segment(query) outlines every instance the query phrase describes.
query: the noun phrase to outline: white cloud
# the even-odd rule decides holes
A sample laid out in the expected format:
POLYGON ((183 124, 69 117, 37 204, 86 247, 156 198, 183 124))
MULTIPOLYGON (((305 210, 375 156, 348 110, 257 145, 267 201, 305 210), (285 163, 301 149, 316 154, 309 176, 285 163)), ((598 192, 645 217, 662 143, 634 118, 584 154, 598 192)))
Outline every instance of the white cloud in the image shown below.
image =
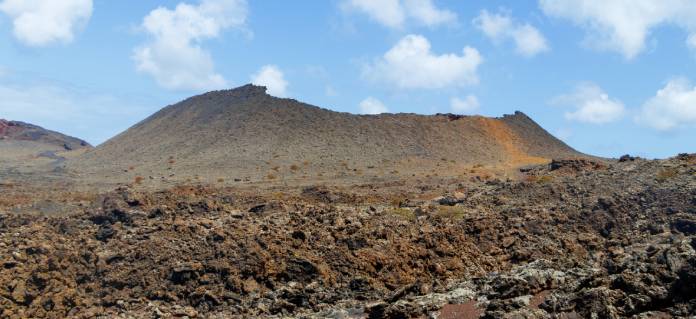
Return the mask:
POLYGON ((500 41, 509 34, 509 32, 513 27, 513 23, 511 17, 506 14, 491 14, 486 10, 482 10, 479 15, 471 22, 478 28, 488 37, 495 41, 500 41))
POLYGON ((86 140, 94 144, 100 143, 122 131, 149 114, 152 110, 142 106, 143 102, 131 97, 125 98, 51 84, 32 84, 12 85, 0 83, 0 117, 12 120, 22 121, 38 125, 86 140))
POLYGON ((464 86, 478 83, 477 68, 483 62, 483 58, 475 48, 465 47, 462 55, 452 54, 437 55, 432 52, 430 43, 425 37, 418 35, 407 35, 381 57, 372 64, 364 67, 363 75, 366 79, 377 82, 381 82, 404 89, 418 88, 429 89, 436 89, 451 86, 464 86))
POLYGON ((263 86, 267 88, 269 94, 280 97, 286 97, 288 82, 285 80, 283 72, 275 65, 266 65, 261 68, 256 74, 252 75, 251 80, 253 84, 263 86))
POLYGON ((613 122, 619 120, 625 115, 626 111, 624 104, 620 101, 615 99, 611 99, 600 87, 592 83, 585 83, 577 87, 573 93, 556 97, 552 102, 552 104, 562 105, 574 107, 574 111, 564 113, 567 120, 596 124, 601 124, 613 122))
POLYGON ((664 0, 660 1, 648 0, 540 0, 539 5, 546 15, 554 17, 568 19, 586 29, 588 33, 586 40, 591 45, 600 49, 620 52, 626 59, 632 59, 645 49, 645 42, 652 29, 665 24, 671 24, 685 29, 691 34, 696 33, 696 2, 691 0, 664 0))
POLYGON ((486 10, 482 10, 479 15, 473 20, 473 24, 485 34, 485 35, 496 43, 499 43, 507 39, 514 41, 516 47, 516 51, 523 56, 530 57, 549 50, 546 38, 534 27, 528 24, 515 24, 509 13, 502 12, 502 13, 491 14, 486 10))
POLYGON ((690 49, 695 50, 696 50, 696 33, 689 35, 687 39, 687 45, 690 49))
POLYGON ((667 131, 687 126, 696 127, 696 87, 690 84, 688 80, 679 78, 671 81, 663 88, 657 91, 656 95, 642 105, 641 111, 637 118, 638 122, 661 131, 667 131))
POLYGON ((450 100, 451 108, 453 112, 461 114, 472 114, 479 110, 480 104, 476 96, 472 95, 469 95, 462 99, 455 97, 450 100))
POLYGON ((5 0, 0 3, 0 11, 12 18, 13 28, 13 33, 16 39, 28 46, 41 47, 57 43, 69 43, 73 41, 76 32, 87 24, 92 14, 93 8, 93 0, 5 0))
POLYGON ((411 20, 420 25, 431 27, 448 24, 454 24, 457 20, 457 15, 451 11, 437 8, 432 0, 344 0, 341 6, 344 11, 357 11, 367 15, 371 19, 387 27, 395 29, 403 28, 407 21, 411 20))
POLYGON ((385 113, 389 112, 387 107, 378 99, 372 97, 368 97, 359 104, 360 109, 362 114, 378 114, 385 113))
POLYGON ((404 10, 399 0, 345 0, 342 6, 345 10, 352 10, 359 11, 369 16, 373 20, 385 26, 392 28, 402 28, 406 18, 404 10))
POLYGON ((549 50, 545 37, 535 28, 527 24, 517 28, 513 31, 512 36, 516 45, 516 49, 519 54, 529 57, 549 50))
POLYGON ((404 0, 404 6, 407 14, 420 24, 430 27, 455 23, 457 20, 457 16, 453 11, 439 9, 434 5, 433 0, 404 0))
POLYGON ((226 81, 223 76, 215 72, 214 64, 210 53, 201 47, 202 40, 217 38, 226 29, 244 27, 247 18, 248 10, 246 0, 203 0, 197 5, 179 3, 174 10, 160 7, 152 11, 144 18, 142 26, 151 38, 149 42, 135 49, 133 58, 139 71, 153 76, 159 85, 167 89, 184 90, 200 90, 221 88, 226 86, 226 81))

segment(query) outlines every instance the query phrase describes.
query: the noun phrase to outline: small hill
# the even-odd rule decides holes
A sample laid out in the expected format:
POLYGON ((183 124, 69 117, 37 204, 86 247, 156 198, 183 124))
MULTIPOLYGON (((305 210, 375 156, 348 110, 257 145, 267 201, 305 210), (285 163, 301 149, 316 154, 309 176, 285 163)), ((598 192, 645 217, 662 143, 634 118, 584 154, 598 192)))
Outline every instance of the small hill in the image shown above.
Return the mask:
POLYGON ((209 92, 166 107, 69 164, 74 170, 99 178, 131 179, 136 175, 158 180, 183 180, 194 179, 238 181, 339 179, 393 176, 457 175, 476 166, 515 167, 528 164, 541 163, 557 157, 576 157, 582 155, 548 133, 522 112, 497 118, 443 114, 434 115, 398 114, 362 115, 335 112, 289 99, 276 98, 267 94, 264 87, 247 85, 236 89, 209 92))
POLYGON ((12 181, 18 181, 25 185, 30 184, 36 185, 45 183, 51 180, 65 180, 66 175, 62 169, 63 164, 67 158, 78 156, 83 152, 93 147, 83 140, 72 137, 34 125, 17 121, 11 121, 0 119, 0 184, 12 181))
POLYGON ((56 132, 48 130, 38 126, 18 121, 11 121, 0 119, 0 142, 28 142, 56 147, 60 150, 75 150, 85 148, 91 148, 91 145, 85 141, 56 132))

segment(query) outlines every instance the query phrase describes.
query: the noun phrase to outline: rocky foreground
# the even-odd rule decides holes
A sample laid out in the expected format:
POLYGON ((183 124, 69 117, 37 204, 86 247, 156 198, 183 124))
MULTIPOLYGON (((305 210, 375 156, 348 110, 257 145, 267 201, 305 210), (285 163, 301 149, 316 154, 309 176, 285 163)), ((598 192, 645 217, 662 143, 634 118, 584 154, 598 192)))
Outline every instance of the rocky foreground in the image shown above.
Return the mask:
POLYGON ((576 159, 522 169, 520 180, 466 180, 446 184, 419 182, 384 185, 364 185, 351 190, 320 187, 291 190, 258 192, 200 187, 182 187, 160 192, 142 192, 125 187, 87 202, 69 203, 74 209, 66 214, 23 214, 21 210, 0 207, 0 318, 52 317, 213 318, 242 317, 365 318, 656 318, 689 317, 696 313, 696 155, 684 154, 668 160, 653 161, 624 157, 620 162, 602 163, 576 159))

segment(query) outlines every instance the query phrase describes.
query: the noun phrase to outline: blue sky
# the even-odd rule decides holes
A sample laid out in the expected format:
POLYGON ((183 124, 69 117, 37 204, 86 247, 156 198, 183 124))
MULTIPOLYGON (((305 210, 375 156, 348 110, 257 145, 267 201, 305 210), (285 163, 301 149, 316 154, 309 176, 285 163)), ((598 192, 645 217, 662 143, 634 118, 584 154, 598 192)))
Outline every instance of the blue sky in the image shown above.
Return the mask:
POLYGON ((80 137, 97 145, 167 105, 211 89, 230 88, 252 82, 268 85, 270 93, 339 111, 355 113, 408 112, 427 114, 446 112, 500 116, 520 109, 552 133, 579 150, 591 154, 615 157, 627 153, 650 157, 666 157, 682 152, 696 152, 696 3, 688 0, 653 1, 649 0, 585 0, 491 1, 415 0, 251 1, 237 0, 133 1, 82 0, 0 0, 0 118, 25 121, 80 137))

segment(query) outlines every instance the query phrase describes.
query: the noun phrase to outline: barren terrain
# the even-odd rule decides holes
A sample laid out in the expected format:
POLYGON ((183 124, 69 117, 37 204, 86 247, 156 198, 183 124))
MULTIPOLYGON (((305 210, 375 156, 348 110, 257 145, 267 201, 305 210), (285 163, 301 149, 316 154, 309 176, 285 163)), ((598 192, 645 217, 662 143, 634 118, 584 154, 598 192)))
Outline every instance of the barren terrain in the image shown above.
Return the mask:
POLYGON ((74 161, 68 161, 68 170, 98 184, 106 181, 128 183, 139 177, 144 179, 142 183, 152 187, 171 186, 184 182, 224 183, 230 185, 245 183, 275 183, 281 185, 310 185, 318 181, 348 184, 389 180, 393 178, 422 177, 436 175, 458 176, 469 172, 473 165, 501 169, 548 162, 553 158, 577 156, 584 156, 549 134, 521 112, 499 118, 446 114, 430 116, 407 114, 357 115, 330 111, 289 99, 281 99, 266 94, 264 87, 249 85, 235 89, 206 93, 167 107, 74 161))
POLYGON ((270 97, 262 87, 248 86, 203 94, 166 108, 94 149, 77 139, 22 123, 25 135, 14 122, 12 132, 2 131, 0 143, 0 318, 582 318, 693 318, 696 306, 696 154, 681 154, 669 159, 649 160, 628 156, 607 160, 579 153, 552 136, 521 112, 493 119, 478 116, 394 114, 363 116, 332 112, 292 100, 270 97))
POLYGON ((54 216, 7 211, 0 215, 0 283, 0 308, 4 317, 200 317, 415 318, 431 316, 442 318, 551 318, 690 317, 696 308, 696 155, 684 155, 668 160, 651 161, 629 158, 607 164, 585 160, 560 161, 524 169, 519 180, 439 179, 337 187, 279 188, 216 188, 193 185, 155 192, 122 188, 94 199, 82 199, 69 214, 54 216))

